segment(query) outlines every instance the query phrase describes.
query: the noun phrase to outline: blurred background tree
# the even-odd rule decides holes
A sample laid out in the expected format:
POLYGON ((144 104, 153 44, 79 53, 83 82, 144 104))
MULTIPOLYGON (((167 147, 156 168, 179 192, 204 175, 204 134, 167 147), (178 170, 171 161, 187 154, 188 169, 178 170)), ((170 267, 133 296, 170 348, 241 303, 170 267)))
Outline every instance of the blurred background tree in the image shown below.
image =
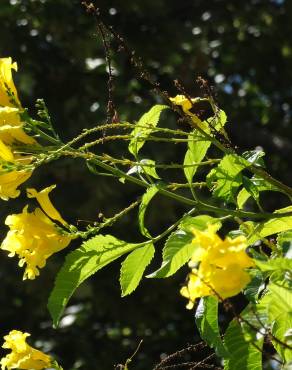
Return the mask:
MULTIPOLYGON (((266 161, 272 174, 287 183, 291 183, 290 159, 292 154, 291 129, 292 83, 292 2, 283 0, 248 0, 239 3, 231 0, 159 0, 135 1, 99 0, 98 4, 106 20, 122 35, 142 59, 151 73, 172 96, 178 93, 172 80, 179 79, 193 97, 201 94, 195 80, 200 75, 214 85, 220 107, 227 112, 229 124, 227 128, 233 142, 240 150, 253 149, 259 145, 266 153, 266 161)), ((150 370, 163 356, 198 340, 192 312, 185 311, 185 301, 178 295, 179 287, 186 275, 186 270, 167 280, 156 281, 146 280, 138 290, 129 297, 121 299, 118 284, 119 263, 100 272, 81 287, 72 299, 58 330, 52 329, 50 319, 45 307, 55 274, 62 264, 65 252, 51 258, 38 280, 22 282, 22 271, 18 268, 16 259, 10 259, 2 252, 0 273, 2 285, 0 320, 2 336, 14 328, 31 332, 38 346, 57 355, 65 369, 107 370, 124 361, 136 348, 141 338, 144 342, 133 363, 133 369, 150 370)), ((23 105, 35 113, 34 103, 37 98, 44 98, 50 111, 54 124, 64 141, 72 138, 82 130, 105 122, 107 101, 107 71, 103 47, 93 18, 87 15, 78 0, 5 0, 0 4, 0 57, 10 56, 19 63, 19 71, 15 78, 23 105)), ((141 190, 132 185, 125 193, 123 185, 113 180, 94 177, 81 162, 61 160, 36 171, 29 184, 36 187, 57 183, 54 199, 57 206, 68 221, 82 225, 95 220, 101 211, 108 217, 128 204, 141 190)), ((115 79, 114 100, 121 120, 137 120, 150 106, 160 101, 147 84, 138 78, 124 53, 116 52, 113 44, 112 54, 115 79)), ((149 211, 148 224, 150 229, 157 231, 166 226, 186 209, 159 196, 149 211)), ((115 235, 130 241, 139 239, 134 211, 115 227, 115 235)), ((179 147, 160 146, 160 152, 150 145, 147 154, 164 162, 172 159, 182 161, 184 149, 179 147)), ((15 200, 1 203, 2 225, 7 214, 20 211, 26 201, 23 196, 15 200)), ((278 196, 264 200, 267 211, 281 206, 283 200, 278 196)), ((115 142, 106 147, 121 157, 125 147, 115 142)), ((175 125, 174 116, 170 114, 164 124, 168 126, 175 125)), ((7 233, 3 225, 2 234, 7 233)))

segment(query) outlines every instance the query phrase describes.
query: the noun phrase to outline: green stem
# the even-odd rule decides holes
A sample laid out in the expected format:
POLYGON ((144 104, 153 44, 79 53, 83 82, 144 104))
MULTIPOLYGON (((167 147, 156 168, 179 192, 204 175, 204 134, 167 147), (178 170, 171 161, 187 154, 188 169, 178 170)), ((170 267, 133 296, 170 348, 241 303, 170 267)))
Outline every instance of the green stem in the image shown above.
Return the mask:
MULTIPOLYGON (((165 187, 167 188, 174 191, 177 189, 182 188, 188 188, 190 187, 190 183, 170 183, 165 187)), ((192 187, 196 187, 200 188, 205 187, 207 186, 206 182, 193 182, 192 185, 192 187)))
POLYGON ((47 134, 43 131, 37 127, 38 121, 33 119, 28 116, 27 112, 23 112, 23 113, 25 117, 25 121, 29 122, 30 126, 32 127, 31 130, 35 132, 42 138, 47 141, 59 146, 60 146, 61 142, 59 139, 54 138, 47 134))
MULTIPOLYGON (((264 219, 279 218, 284 217, 292 215, 292 212, 274 214, 268 213, 258 213, 239 210, 235 210, 222 208, 207 204, 201 201, 193 200, 169 191, 163 187, 159 187, 159 193, 182 203, 190 206, 197 207, 197 211, 205 211, 219 214, 224 215, 228 215, 237 216, 243 218, 259 219, 266 218, 264 219)), ((147 188, 149 187, 149 184, 133 176, 127 174, 121 170, 117 168, 103 162, 95 154, 86 152, 82 152, 75 150, 73 151, 69 151, 63 152, 63 155, 67 155, 73 157, 79 158, 83 158, 89 161, 97 166, 102 168, 108 172, 112 173, 118 177, 123 178, 142 187, 147 188)))
MULTIPOLYGON (((100 138, 91 142, 87 143, 77 149, 81 150, 86 150, 92 147, 97 145, 102 144, 107 141, 120 140, 129 141, 133 139, 133 135, 113 135, 111 136, 107 136, 103 138, 100 138)), ((183 139, 177 138, 170 138, 158 137, 151 135, 147 136, 147 141, 161 142, 178 143, 186 143, 191 141, 191 140, 187 138, 183 139)), ((137 138, 137 142, 146 140, 142 137, 141 138, 137 138)))
POLYGON ((188 164, 189 165, 173 163, 171 164, 151 164, 143 163, 140 161, 134 161, 127 159, 119 159, 106 154, 100 157, 105 161, 106 161, 112 164, 117 163, 126 166, 138 166, 142 168, 145 167, 159 168, 166 169, 177 169, 198 166, 212 165, 220 162, 222 160, 220 159, 210 159, 205 161, 188 164))
POLYGON ((117 220, 121 218, 127 213, 137 206, 141 201, 141 199, 138 199, 127 207, 123 209, 123 210, 116 214, 112 217, 107 219, 106 220, 95 227, 90 227, 89 230, 82 232, 79 231, 73 234, 77 236, 85 239, 89 237, 90 235, 94 235, 98 233, 103 228, 112 226, 117 220))
POLYGON ((175 229, 186 217, 190 216, 198 210, 196 208, 192 208, 192 209, 182 216, 182 217, 169 227, 163 232, 157 236, 151 239, 152 242, 156 242, 163 238, 175 229))
MULTIPOLYGON (((105 124, 84 131, 78 136, 59 148, 55 153, 58 153, 70 148, 74 144, 92 133, 106 129, 127 128, 133 128, 138 126, 127 122, 123 123, 105 124)), ((264 170, 253 164, 247 168, 254 174, 259 176, 285 193, 292 199, 292 188, 286 185, 274 178, 264 170)), ((226 147, 218 140, 213 136, 204 131, 203 129, 196 125, 195 127, 202 135, 219 149, 226 154, 236 154, 232 148, 226 147)), ((84 144, 79 150, 87 149, 92 146, 102 143, 107 140, 130 139, 132 135, 115 135, 105 138, 101 138, 92 142, 84 144)), ((155 127, 152 132, 159 132, 168 133, 174 135, 179 135, 186 136, 190 134, 181 130, 171 130, 173 129, 155 127)), ((194 123, 190 117, 167 99, 170 106, 175 111, 193 127, 194 123)), ((186 142, 190 139, 161 138, 151 136, 147 139, 154 141, 179 142, 186 142)), ((34 127, 38 132, 41 137, 56 145, 60 145, 60 141, 57 140, 48 135, 36 127, 34 127)), ((147 125, 141 125, 141 128, 147 128, 147 125)))
MULTIPOLYGON (((256 165, 252 164, 246 169, 259 176, 265 180, 269 183, 275 186, 286 194, 292 199, 292 188, 284 184, 278 180, 274 178, 264 170, 256 165)), ((88 149, 93 146, 97 145, 106 141, 115 140, 131 140, 132 136, 130 135, 114 135, 112 136, 108 136, 104 138, 100 138, 92 142, 87 143, 80 147, 79 150, 84 150, 88 149)), ((210 135, 198 126, 196 128, 205 138, 213 144, 225 154, 236 154, 234 150, 230 147, 226 147, 219 141, 214 137, 210 135)), ((146 141, 167 142, 183 143, 189 141, 189 139, 167 138, 162 138, 149 135, 146 141)), ((183 116, 193 127, 194 122, 185 114, 183 116)), ((74 142, 78 141, 82 135, 79 135, 74 142)), ((176 133, 179 131, 172 130, 176 133)), ((180 112, 181 116, 183 114, 180 112)), ((83 135, 86 136, 85 133, 83 135)))

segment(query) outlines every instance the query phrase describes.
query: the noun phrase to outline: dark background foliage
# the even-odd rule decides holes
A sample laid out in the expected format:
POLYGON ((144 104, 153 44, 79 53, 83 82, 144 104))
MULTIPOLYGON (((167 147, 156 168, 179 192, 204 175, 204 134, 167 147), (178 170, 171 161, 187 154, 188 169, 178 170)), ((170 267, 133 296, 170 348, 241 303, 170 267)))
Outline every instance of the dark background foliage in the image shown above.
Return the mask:
MULTIPOLYGON (((291 183, 290 158, 292 154, 291 132, 292 76, 292 2, 283 0, 247 0, 243 2, 228 0, 158 0, 136 1, 100 0, 98 4, 106 20, 127 39, 128 44, 139 54, 150 72, 172 96, 177 93, 173 81, 177 77, 193 97, 201 93, 194 82, 199 74, 214 85, 220 105, 228 115, 228 131, 235 145, 244 150, 261 146, 266 153, 266 162, 272 174, 287 183, 291 183)), ((9 259, 5 253, 1 253, 1 336, 14 328, 30 332, 35 345, 57 356, 65 369, 113 369, 115 364, 123 362, 136 348, 141 338, 144 342, 132 365, 134 369, 148 370, 160 361, 160 357, 198 341, 192 312, 185 311, 185 301, 177 294, 188 269, 169 279, 157 281, 146 280, 129 298, 120 298, 118 278, 119 263, 100 272, 78 290, 71 301, 58 330, 52 329, 46 303, 54 277, 68 251, 51 258, 37 280, 22 282, 22 271, 18 268, 16 259, 9 259)), ((54 124, 64 141, 72 138, 84 128, 104 123, 106 119, 107 91, 107 76, 104 52, 93 18, 87 15, 78 0, 4 0, 0 6, 0 57, 10 56, 19 63, 19 71, 15 78, 23 105, 35 114, 34 102, 38 98, 44 98, 49 108, 54 124)), ((134 186, 126 187, 117 181, 97 177, 90 173, 81 161, 61 160, 36 171, 28 184, 37 187, 58 183, 54 196, 55 203, 67 220, 73 223, 87 224, 83 220, 95 221, 101 211, 108 217, 131 202, 142 191, 134 186)), ((126 55, 113 48, 112 55, 115 74, 115 103, 121 120, 136 120, 151 106, 160 101, 145 82, 138 79, 126 55)), ((158 197, 150 211, 147 222, 154 234, 175 220, 186 208, 158 197)), ((136 215, 133 211, 111 231, 119 237, 131 241, 140 240, 135 219, 136 215)), ((184 147, 150 146, 147 154, 161 161, 171 160, 182 161, 184 147)), ((16 200, 1 203, 1 215, 3 222, 7 214, 20 211, 26 201, 24 195, 16 200)), ((101 152, 108 150, 119 157, 123 155, 124 145, 115 143, 96 149, 101 152)), ((283 199, 278 196, 265 199, 264 206, 269 210, 283 204, 283 199)), ((175 125, 174 115, 165 115, 164 126, 175 125)), ((2 226, 3 237, 7 230, 2 226)), ((157 267, 161 258, 154 261, 157 267)))

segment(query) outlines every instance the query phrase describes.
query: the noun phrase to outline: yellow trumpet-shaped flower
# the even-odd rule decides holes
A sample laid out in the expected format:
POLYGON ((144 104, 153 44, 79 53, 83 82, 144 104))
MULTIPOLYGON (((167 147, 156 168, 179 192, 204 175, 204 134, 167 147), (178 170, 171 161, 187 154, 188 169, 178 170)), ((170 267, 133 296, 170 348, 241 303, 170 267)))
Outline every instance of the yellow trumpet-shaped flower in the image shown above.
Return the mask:
POLYGON ((6 107, 0 107, 0 139, 6 144, 10 145, 14 142, 18 142, 26 144, 34 144, 37 142, 33 138, 26 134, 23 129, 23 124, 20 118, 20 111, 18 108, 5 106, 6 107))
POLYGON ((45 369, 51 367, 52 359, 50 356, 32 347, 26 343, 26 338, 31 335, 17 330, 12 330, 8 335, 4 336, 5 342, 2 347, 6 349, 10 349, 11 353, 7 354, 6 357, 2 358, 0 362, 1 366, 1 370, 19 369, 23 369, 38 370, 45 369))
POLYGON ((191 263, 195 263, 201 261, 209 261, 209 263, 214 264, 221 268, 223 268, 231 264, 239 264, 243 269, 254 265, 253 261, 245 252, 247 247, 246 238, 242 235, 233 239, 228 237, 223 240, 217 235, 215 231, 217 227, 216 225, 209 225, 206 231, 193 230, 195 237, 192 242, 198 246, 192 256, 191 263))
POLYGON ((31 176, 32 172, 26 169, 16 169, 20 165, 26 165, 30 163, 31 159, 27 156, 15 156, 10 148, 6 145, 0 140, 0 198, 4 200, 8 200, 10 198, 15 198, 21 193, 17 188, 31 176), (8 169, 8 164, 12 168, 8 169))
POLYGON ((8 89, 12 95, 13 94, 15 101, 19 106, 20 104, 16 88, 15 87, 12 76, 12 70, 18 71, 17 70, 17 64, 16 62, 12 62, 12 60, 9 56, 8 58, 0 58, 0 106, 8 106, 13 107, 14 105, 8 93, 8 89))
POLYGON ((50 201, 48 197, 49 192, 55 187, 51 186, 38 193, 35 189, 29 189, 29 197, 35 196, 39 202, 43 210, 36 208, 34 212, 29 213, 26 206, 22 213, 10 215, 6 218, 5 224, 9 226, 10 230, 2 243, 1 249, 9 251, 9 257, 16 255, 19 257, 19 267, 26 265, 23 279, 33 279, 39 275, 39 269, 44 267, 48 258, 53 254, 63 249, 68 246, 73 236, 64 233, 62 229, 53 222, 51 218, 55 219, 65 224, 65 222, 50 201))
POLYGON ((212 295, 222 299, 228 298, 237 294, 251 281, 250 276, 245 269, 254 266, 253 260, 247 255, 245 251, 247 247, 245 236, 239 236, 233 239, 228 237, 223 240, 217 235, 213 226, 209 225, 207 230, 203 231, 197 230, 193 230, 195 237, 192 242, 196 245, 196 249, 191 259, 189 264, 192 270, 188 277, 188 284, 181 289, 181 294, 190 300, 187 308, 192 308, 195 300, 200 297, 212 295))
POLYGON ((35 140, 31 137, 26 134, 23 130, 23 125, 20 118, 20 111, 21 105, 18 96, 16 88, 13 81, 12 74, 13 69, 17 72, 17 65, 15 62, 13 63, 11 58, 0 58, 0 139, 6 144, 10 144, 16 141, 26 144, 35 144, 35 140), (12 93, 13 97, 11 95, 12 93))

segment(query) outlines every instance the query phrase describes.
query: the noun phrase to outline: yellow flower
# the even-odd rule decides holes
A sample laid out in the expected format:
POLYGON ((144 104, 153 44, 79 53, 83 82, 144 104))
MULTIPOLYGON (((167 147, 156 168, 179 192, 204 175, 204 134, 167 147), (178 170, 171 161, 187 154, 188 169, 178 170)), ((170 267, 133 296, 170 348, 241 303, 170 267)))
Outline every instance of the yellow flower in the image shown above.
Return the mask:
POLYGON ((171 102, 175 105, 181 106, 183 111, 188 114, 191 113, 188 111, 192 108, 193 104, 200 100, 199 98, 193 98, 189 99, 183 95, 178 95, 173 98, 170 98, 171 102))
POLYGON ((183 286, 180 291, 181 295, 189 299, 189 302, 187 306, 188 309, 192 309, 194 305, 195 300, 200 297, 207 296, 212 294, 211 290, 205 283, 204 285, 198 275, 198 270, 194 269, 191 271, 193 272, 188 275, 188 282, 187 286, 183 286))
POLYGON ((24 169, 17 170, 16 168, 14 171, 13 167, 22 164, 30 164, 30 157, 19 156, 15 156, 9 147, 0 140, 0 198, 4 200, 8 200, 10 198, 15 198, 21 193, 17 188, 31 176, 32 172, 24 169), (11 169, 4 168, 8 163, 11 167, 11 169))
POLYGON ((246 268, 254 266, 253 260, 247 255, 245 251, 247 247, 245 236, 239 236, 233 239, 228 237, 223 240, 217 235, 215 231, 216 227, 209 225, 206 231, 193 230, 195 237, 192 242, 196 245, 196 249, 191 259, 189 264, 193 271, 189 274, 187 286, 184 286, 181 290, 181 294, 190 300, 187 308, 192 308, 195 300, 200 297, 212 295, 224 299, 238 294, 251 280, 246 268))
POLYGON ((26 338, 31 335, 17 330, 12 330, 8 335, 4 336, 5 342, 2 347, 6 349, 10 349, 12 351, 6 357, 2 358, 0 362, 1 366, 1 370, 18 369, 25 369, 36 370, 45 369, 50 367, 52 362, 52 358, 44 353, 30 346, 26 342, 26 338))
POLYGON ((210 263, 215 264, 219 267, 223 268, 228 265, 233 263, 237 263, 243 268, 249 267, 254 264, 251 258, 247 255, 245 251, 247 247, 246 243, 246 239, 243 235, 232 239, 228 237, 223 240, 217 235, 215 231, 218 227, 215 225, 208 225, 208 228, 204 231, 194 229, 193 232, 195 236, 192 242, 197 245, 197 247, 191 258, 191 263, 206 260, 210 261, 210 263))
POLYGON ((14 84, 12 76, 12 69, 17 70, 17 64, 14 62, 13 64, 11 58, 0 58, 0 139, 6 144, 10 144, 16 141, 26 144, 36 144, 35 140, 29 136, 24 132, 22 127, 23 125, 20 119, 20 114, 19 116, 21 105, 18 96, 17 91, 14 84), (7 91, 14 95, 14 103, 12 100, 7 91))
POLYGON ((7 146, 0 140, 0 198, 4 200, 8 200, 10 198, 15 198, 19 195, 20 191, 17 189, 19 185, 26 181, 30 177, 32 172, 27 170, 15 170, 12 168, 18 165, 22 165, 29 164, 31 157, 15 156, 9 147, 7 146), (8 165, 6 164, 10 165, 11 169, 3 168, 8 165))
POLYGON ((52 185, 38 192, 34 189, 27 189, 27 194, 29 198, 36 198, 41 207, 50 218, 54 220, 58 221, 65 226, 67 225, 67 222, 62 218, 60 214, 53 205, 50 200, 48 195, 56 186, 57 185, 52 185))
POLYGON ((23 129, 23 125, 20 118, 20 111, 18 108, 5 106, 6 107, 0 107, 0 139, 6 144, 10 145, 16 141, 21 143, 28 144, 34 144, 37 142, 33 138, 26 134, 23 129))
POLYGON ((16 62, 12 63, 12 59, 10 57, 8 58, 0 58, 0 106, 8 106, 12 107, 16 106, 11 102, 11 96, 10 98, 7 92, 7 89, 11 90, 10 91, 14 96, 14 98, 17 104, 20 105, 17 92, 13 81, 12 74, 12 69, 16 71, 17 71, 17 64, 16 62))
POLYGON ((194 104, 202 99, 198 98, 194 98, 188 99, 186 96, 182 95, 178 95, 173 98, 170 98, 170 100, 174 105, 181 106, 183 112, 187 114, 197 126, 199 126, 201 129, 206 130, 208 129, 208 124, 205 123, 207 122, 202 122, 197 115, 196 115, 190 111, 194 104))
POLYGON ((35 196, 43 209, 36 208, 34 212, 29 213, 26 206, 22 213, 10 215, 6 218, 5 224, 9 226, 10 230, 1 245, 1 249, 9 251, 9 257, 16 255, 19 257, 19 267, 26 265, 23 279, 33 279, 39 275, 39 269, 44 267, 48 258, 53 254, 63 249, 68 246, 73 237, 64 233, 61 228, 54 223, 49 217, 59 221, 65 224, 65 222, 49 200, 48 194, 55 186, 51 186, 38 193, 35 189, 29 189, 29 197, 35 196))

